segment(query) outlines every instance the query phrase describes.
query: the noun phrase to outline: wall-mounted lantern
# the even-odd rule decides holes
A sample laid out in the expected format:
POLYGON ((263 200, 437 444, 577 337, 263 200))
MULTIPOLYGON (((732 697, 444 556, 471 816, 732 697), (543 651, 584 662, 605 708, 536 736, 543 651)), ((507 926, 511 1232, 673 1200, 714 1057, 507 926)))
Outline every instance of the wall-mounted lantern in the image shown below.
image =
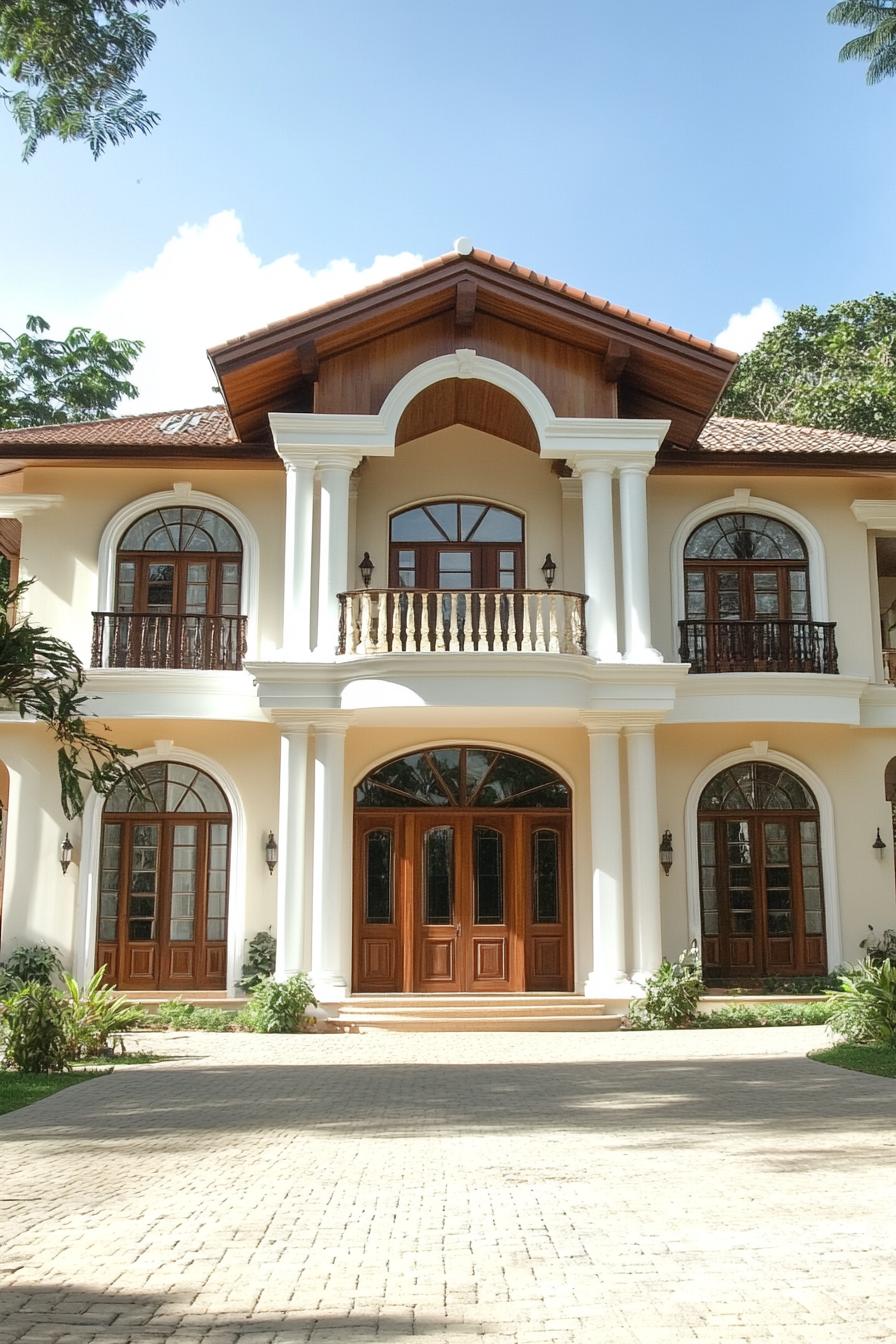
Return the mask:
POLYGON ((882 858, 886 845, 881 836, 879 826, 876 833, 876 838, 872 845, 873 850, 876 852, 878 858, 882 858))
POLYGON ((59 860, 62 873, 66 874, 71 863, 73 855, 73 847, 68 832, 66 832, 64 840, 61 845, 59 860))
POLYGON ((659 848, 659 853, 660 863, 663 869, 664 873, 668 876, 672 865, 674 854, 671 831, 666 829, 663 834, 659 848))
POLYGON ((373 571, 375 566, 366 550, 358 566, 365 588, 369 588, 373 571))
POLYGON ((557 565, 553 560, 550 552, 548 552, 542 566, 542 572, 548 589, 551 588, 555 580, 557 565))
POLYGON ((278 860, 278 846, 274 836, 273 831, 270 831, 265 846, 265 858, 270 874, 273 874, 275 868, 278 860))

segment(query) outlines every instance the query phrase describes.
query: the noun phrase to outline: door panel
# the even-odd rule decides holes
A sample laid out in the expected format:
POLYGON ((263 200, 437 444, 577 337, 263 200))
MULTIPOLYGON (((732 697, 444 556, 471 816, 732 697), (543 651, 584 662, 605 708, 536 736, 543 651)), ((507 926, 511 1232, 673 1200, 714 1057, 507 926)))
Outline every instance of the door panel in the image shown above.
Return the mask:
POLYGON ((570 987, 572 962, 569 857, 569 815, 549 817, 529 814, 523 818, 523 861, 528 879, 524 887, 526 910, 525 984, 529 990, 564 990, 570 987))
POLYGON ((354 914, 355 988, 378 992, 399 991, 402 987, 400 903, 396 889, 397 866, 396 833, 403 819, 375 816, 358 817, 355 832, 354 859, 354 914))
POLYGON ((479 817, 471 816, 465 819, 470 832, 468 884, 471 898, 467 904, 459 941, 466 987, 472 990, 491 991, 511 989, 511 927, 513 923, 514 825, 512 818, 487 816, 479 817))
POLYGON ((457 944, 460 936, 458 874, 463 865, 462 836, 458 818, 430 815, 416 818, 414 903, 417 939, 415 988, 420 991, 458 990, 464 987, 461 980, 457 944))

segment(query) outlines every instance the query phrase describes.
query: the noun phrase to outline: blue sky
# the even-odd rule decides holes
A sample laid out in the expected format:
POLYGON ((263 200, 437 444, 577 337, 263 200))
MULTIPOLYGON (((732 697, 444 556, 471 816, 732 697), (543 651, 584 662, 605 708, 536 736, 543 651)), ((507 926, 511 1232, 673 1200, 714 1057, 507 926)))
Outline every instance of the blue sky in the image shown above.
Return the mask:
POLYGON ((460 233, 489 249, 711 339, 766 298, 783 308, 896 289, 896 177, 892 174, 896 80, 868 89, 861 65, 838 65, 836 52, 849 33, 824 22, 829 0, 552 0, 458 0, 448 6, 427 0, 253 0, 186 0, 152 17, 159 41, 140 82, 163 119, 157 131, 93 161, 85 146, 45 144, 29 165, 20 164, 18 138, 7 116, 0 116, 2 179, 0 325, 10 327, 34 310, 57 322, 103 323, 110 335, 146 336, 150 349, 140 371, 145 403, 160 407, 206 400, 209 381, 201 353, 203 346, 444 251, 460 233))

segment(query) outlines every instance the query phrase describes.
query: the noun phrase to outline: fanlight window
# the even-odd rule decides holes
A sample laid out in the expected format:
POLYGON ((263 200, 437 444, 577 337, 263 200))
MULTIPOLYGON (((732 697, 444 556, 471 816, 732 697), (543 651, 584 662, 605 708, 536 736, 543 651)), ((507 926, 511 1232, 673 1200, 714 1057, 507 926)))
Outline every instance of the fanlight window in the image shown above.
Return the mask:
POLYGON ((391 523, 391 537, 392 541, 460 543, 477 542, 493 543, 498 542, 517 543, 523 540, 523 523, 520 516, 498 506, 482 503, 456 502, 452 501, 426 504, 406 510, 393 516, 391 523))
POLYGON ((380 766, 369 774, 356 789, 355 800, 359 808, 429 807, 533 809, 540 808, 567 809, 570 805, 569 789, 556 773, 536 762, 511 753, 482 748, 441 747, 413 753, 380 766))
POLYGON ((104 809, 106 813, 171 813, 192 812, 229 813, 228 803, 220 787, 209 775, 196 767, 173 762, 153 762, 130 771, 131 781, 121 780, 109 796, 104 809))
POLYGON ((193 552, 241 553, 242 549, 240 538, 232 524, 222 516, 209 510, 192 507, 163 507, 144 515, 130 526, 119 542, 119 551, 149 551, 170 553, 193 552))
POLYGON ((718 774, 704 789, 701 795, 699 806, 700 812, 785 811, 817 811, 817 805, 812 793, 800 779, 787 769, 768 763, 749 761, 727 768, 718 774))
POLYGON ((711 519, 699 526, 689 537, 685 550, 685 559, 692 560, 733 561, 806 561, 806 550, 803 541, 793 529, 779 520, 757 514, 724 514, 711 519))

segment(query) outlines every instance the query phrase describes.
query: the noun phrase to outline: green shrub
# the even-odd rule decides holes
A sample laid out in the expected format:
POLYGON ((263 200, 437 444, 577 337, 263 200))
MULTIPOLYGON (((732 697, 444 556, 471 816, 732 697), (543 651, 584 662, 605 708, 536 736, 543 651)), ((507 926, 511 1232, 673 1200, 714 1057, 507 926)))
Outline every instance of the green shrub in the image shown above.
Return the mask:
POLYGON ((34 944, 17 947, 7 958, 0 969, 9 990, 13 990, 27 983, 50 985, 61 977, 63 968, 56 949, 48 945, 34 944))
POLYGON ((135 1027, 142 1021, 143 1013, 139 1007, 116 995, 114 987, 103 986, 101 982, 106 968, 100 968, 83 989, 73 977, 64 974, 65 991, 62 996, 69 1059, 93 1058, 118 1051, 123 1052, 122 1033, 135 1027))
POLYGON ((859 945, 863 949, 866 959, 878 965, 887 959, 896 965, 896 929, 885 929, 881 935, 877 935, 873 925, 867 925, 870 936, 862 940, 859 945))
POLYGON ((831 1031, 850 1044, 896 1045, 896 965, 889 957, 877 963, 868 955, 864 961, 841 976, 841 989, 828 995, 832 1010, 829 1021, 831 1031))
POLYGON ((182 1030, 190 1028, 190 1023, 195 1011, 193 1005, 185 1003, 181 1000, 178 999, 161 1003, 155 1013, 147 1015, 147 1020, 160 1025, 164 1029, 182 1030))
POLYGON ((40 1074, 62 1072, 68 1068, 68 1048, 65 1012, 61 996, 52 986, 38 983, 26 983, 12 994, 2 1005, 3 1023, 3 1050, 5 1062, 21 1072, 40 1074))
POLYGON ((643 998, 632 1000, 627 1018, 629 1027, 636 1030, 655 1030, 676 1028, 690 1025, 696 1015, 699 998, 704 992, 700 960, 695 944, 680 954, 675 964, 664 958, 658 970, 645 982, 643 998))
POLYGON ((248 944, 246 961, 242 968, 242 975, 237 986, 250 994, 265 980, 273 976, 275 970, 276 952, 276 940, 269 931, 263 931, 256 934, 248 944))
POLYGON ((238 1017, 239 1024, 249 1030, 268 1034, 297 1032, 307 1028, 311 1021, 306 1015, 306 1009, 318 1005, 306 973, 299 973, 282 983, 270 977, 261 982, 238 1017))
POLYGON ((840 985, 840 975, 837 971, 825 975, 786 977, 767 977, 762 982, 762 992, 768 994, 805 995, 815 995, 838 989, 840 985))
POLYGON ((698 1015, 691 1024, 695 1028, 706 1029, 740 1027, 761 1027, 819 1025, 828 1022, 832 1010, 829 1001, 803 1004, 746 1004, 726 1005, 709 1013, 698 1015))
POLYGON ((150 1029, 162 1029, 222 1032, 233 1028, 236 1018, 236 1013, 212 1007, 201 1007, 178 1000, 173 1000, 160 1005, 156 1014, 146 1014, 142 1024, 150 1029))

